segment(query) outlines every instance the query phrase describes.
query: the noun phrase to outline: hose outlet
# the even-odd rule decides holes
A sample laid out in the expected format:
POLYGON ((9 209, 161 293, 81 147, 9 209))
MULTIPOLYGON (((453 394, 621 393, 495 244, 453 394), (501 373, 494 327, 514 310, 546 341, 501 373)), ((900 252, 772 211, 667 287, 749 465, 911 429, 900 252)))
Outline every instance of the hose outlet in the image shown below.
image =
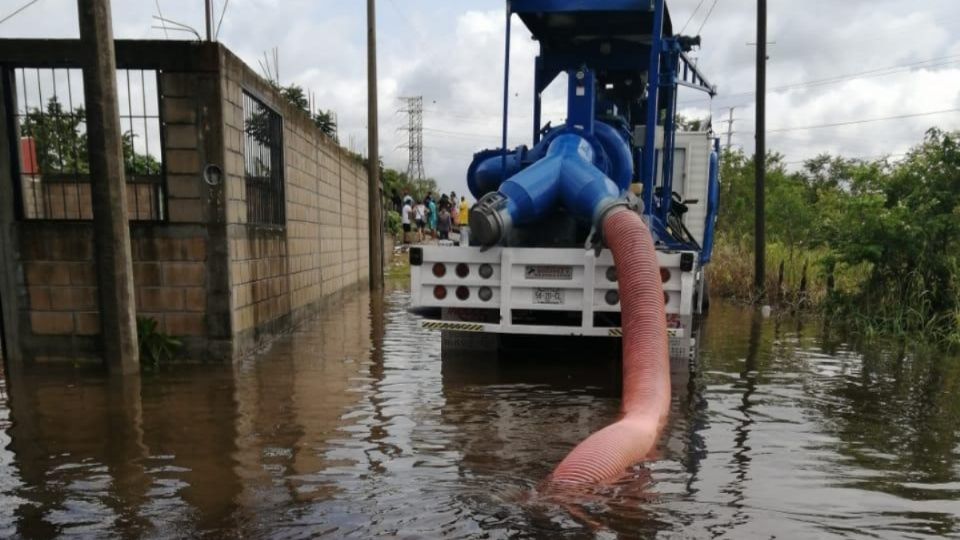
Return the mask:
POLYGON ((511 224, 511 219, 508 212, 508 200, 501 192, 493 192, 486 195, 470 210, 469 223, 471 234, 482 246, 487 247, 499 244, 508 232, 511 224))

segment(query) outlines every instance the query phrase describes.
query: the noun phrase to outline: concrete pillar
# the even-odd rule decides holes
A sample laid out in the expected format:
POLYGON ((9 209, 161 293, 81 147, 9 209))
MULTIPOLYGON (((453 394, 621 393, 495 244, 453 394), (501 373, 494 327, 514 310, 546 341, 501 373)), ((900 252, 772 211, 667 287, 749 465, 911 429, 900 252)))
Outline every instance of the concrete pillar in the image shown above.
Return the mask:
POLYGON ((139 361, 132 259, 116 80, 116 66, 111 17, 110 0, 78 0, 78 6, 81 46, 85 56, 83 74, 86 106, 89 158, 94 216, 94 229, 98 277, 103 355, 111 372, 126 374, 139 371, 139 361))
POLYGON ((15 192, 19 185, 19 179, 14 177, 12 163, 18 157, 12 152, 17 132, 12 121, 16 105, 12 70, 0 67, 0 321, 4 348, 3 353, 8 376, 22 364, 20 342, 17 273, 16 208, 15 204, 19 199, 15 192))

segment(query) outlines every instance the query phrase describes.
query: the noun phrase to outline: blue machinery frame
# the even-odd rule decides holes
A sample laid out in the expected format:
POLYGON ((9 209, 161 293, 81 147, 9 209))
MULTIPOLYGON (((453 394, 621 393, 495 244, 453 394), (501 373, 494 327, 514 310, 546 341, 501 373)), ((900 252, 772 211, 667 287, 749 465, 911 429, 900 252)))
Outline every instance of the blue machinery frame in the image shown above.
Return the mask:
MULTIPOLYGON (((699 39, 675 35, 665 0, 507 0, 507 12, 503 110, 501 178, 510 177, 511 155, 507 149, 512 17, 517 14, 540 43, 541 48, 535 68, 533 143, 538 146, 543 136, 541 94, 563 72, 599 79, 614 95, 604 97, 632 131, 637 126, 663 127, 662 152, 655 151, 659 129, 642 129, 643 141, 638 146, 633 182, 641 184, 644 209, 655 232, 663 232, 671 209, 678 87, 684 86, 716 96, 716 89, 684 52, 699 43, 699 39), (587 45, 576 41, 577 34, 605 38, 587 45), (661 171, 662 184, 657 194, 657 168, 661 171)), ((568 125, 583 125, 589 133, 593 133, 596 102, 592 92, 588 92, 587 99, 576 99, 577 84, 571 75, 568 125)), ((717 201, 713 200, 718 166, 715 155, 711 162, 711 199, 708 203, 708 215, 716 216, 717 201)), ((703 262, 708 262, 712 248, 712 218, 702 256, 703 262)), ((669 247, 684 247, 680 245, 670 246, 669 235, 659 234, 669 247)))

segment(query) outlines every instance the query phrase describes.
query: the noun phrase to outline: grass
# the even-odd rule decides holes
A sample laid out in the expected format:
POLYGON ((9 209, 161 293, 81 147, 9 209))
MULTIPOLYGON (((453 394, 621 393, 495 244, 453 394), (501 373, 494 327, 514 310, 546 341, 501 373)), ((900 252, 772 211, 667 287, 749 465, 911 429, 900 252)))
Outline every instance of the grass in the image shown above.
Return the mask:
MULTIPOLYGON (((821 314, 852 337, 863 339, 890 338, 948 348, 960 347, 960 307, 952 312, 938 313, 934 307, 932 295, 924 289, 922 279, 916 274, 911 274, 871 291, 870 279, 874 269, 868 264, 853 266, 834 264, 832 273, 827 272, 831 252, 827 248, 809 249, 789 249, 775 242, 767 247, 765 286, 767 294, 763 302, 777 308, 782 312, 808 312, 821 314)), ((733 242, 721 236, 707 272, 710 295, 756 305, 760 300, 754 288, 754 261, 752 244, 733 242)), ((960 282, 952 286, 952 294, 960 295, 960 282)), ((951 305, 960 306, 959 297, 951 305)))

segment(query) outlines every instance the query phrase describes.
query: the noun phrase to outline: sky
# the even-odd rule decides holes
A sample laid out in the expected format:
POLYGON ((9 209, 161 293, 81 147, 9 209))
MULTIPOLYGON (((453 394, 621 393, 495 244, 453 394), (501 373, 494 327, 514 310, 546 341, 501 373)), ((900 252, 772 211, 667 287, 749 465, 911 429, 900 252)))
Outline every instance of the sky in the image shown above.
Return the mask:
MULTIPOLYGON (((960 31, 960 3, 956 0, 769 0, 768 147, 783 154, 792 167, 823 152, 861 158, 899 157, 920 141, 928 128, 960 129, 960 112, 942 112, 960 108, 960 31), (893 116, 911 117, 812 129, 816 126, 887 118, 893 116)), ((387 166, 405 171, 407 162, 405 117, 399 97, 424 96, 424 163, 427 175, 436 179, 443 190, 465 192, 465 172, 475 151, 501 146, 504 20, 504 0, 378 0, 379 85, 381 153, 387 166)), ((319 106, 336 112, 343 146, 366 153, 366 66, 365 3, 361 0, 215 0, 218 17, 227 3, 218 39, 256 69, 265 51, 279 48, 281 83, 301 85, 314 93, 319 106)), ((714 101, 690 90, 681 93, 681 114, 713 120, 714 129, 725 137, 730 107, 734 107, 733 145, 751 154, 754 146, 755 2, 747 0, 668 0, 676 27, 703 36, 703 48, 695 53, 698 64, 720 91, 714 101)), ((158 10, 166 17, 203 31, 204 0, 113 0, 114 31, 117 38, 192 39, 192 34, 155 29, 158 10)), ((510 145, 530 144, 532 129, 532 69, 537 47, 519 21, 515 21, 511 70, 510 145)), ((76 0, 37 0, 23 12, 0 25, 0 37, 77 37, 76 0)), ((563 122, 565 88, 561 80, 545 94, 545 121, 563 122)), ((30 0, 0 0, 1 19, 30 0)))

